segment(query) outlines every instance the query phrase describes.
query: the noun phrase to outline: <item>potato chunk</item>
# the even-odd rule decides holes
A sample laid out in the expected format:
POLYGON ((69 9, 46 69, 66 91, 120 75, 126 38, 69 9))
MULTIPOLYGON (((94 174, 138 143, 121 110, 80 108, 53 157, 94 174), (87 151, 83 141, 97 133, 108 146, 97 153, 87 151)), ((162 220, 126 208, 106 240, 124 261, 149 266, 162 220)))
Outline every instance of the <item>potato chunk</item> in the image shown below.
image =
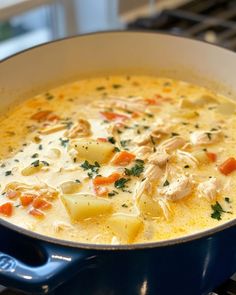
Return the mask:
POLYGON ((102 142, 92 139, 80 139, 82 140, 78 140, 72 141, 72 148, 76 150, 77 152, 77 158, 80 159, 85 159, 91 162, 95 162, 96 161, 100 163, 104 163, 107 162, 112 155, 114 150, 114 145, 109 142, 102 142))
POLYGON ((121 213, 117 213, 115 214, 114 214, 108 218, 107 223, 115 235, 119 237, 120 238, 122 242, 129 243, 133 241, 141 229, 142 225, 142 222, 139 217, 133 215, 129 215, 121 213))
POLYGON ((144 194, 139 198, 138 202, 138 206, 140 209, 143 215, 151 216, 152 217, 156 217, 163 216, 163 212, 161 207, 158 202, 153 200, 151 197, 144 194))
POLYGON ((106 214, 111 213, 112 209, 112 204, 110 200, 99 198, 91 194, 80 194, 68 195, 64 194, 61 198, 70 217, 73 221, 80 221, 84 219, 106 214))

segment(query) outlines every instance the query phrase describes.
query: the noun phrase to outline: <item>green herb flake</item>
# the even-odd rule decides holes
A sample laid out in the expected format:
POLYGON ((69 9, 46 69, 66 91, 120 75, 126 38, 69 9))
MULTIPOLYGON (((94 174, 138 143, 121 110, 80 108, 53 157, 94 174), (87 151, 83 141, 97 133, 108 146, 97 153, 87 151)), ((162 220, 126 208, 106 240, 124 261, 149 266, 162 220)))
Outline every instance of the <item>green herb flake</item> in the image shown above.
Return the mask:
POLYGON ((189 165, 185 165, 184 168, 186 169, 191 167, 189 165))
POLYGON ((77 183, 81 183, 82 182, 78 179, 75 179, 76 184, 77 183))
POLYGON ((211 133, 210 132, 206 132, 206 136, 207 135, 209 140, 211 140, 211 133))
POLYGON ((43 150, 43 147, 41 143, 38 147, 39 150, 43 150))
POLYGON ((229 197, 226 197, 224 198, 225 202, 230 203, 231 202, 229 197))
POLYGON ((66 147, 67 147, 68 143, 69 143, 69 139, 67 139, 59 138, 61 146, 66 147))
POLYGON ((100 165, 99 163, 95 161, 94 164, 90 164, 86 159, 82 165, 81 163, 81 167, 85 170, 90 170, 87 174, 89 178, 92 178, 93 176, 98 174, 99 172, 100 165))
POLYGON ((213 211, 212 215, 211 213, 211 218, 219 220, 221 220, 221 214, 225 212, 222 207, 217 200, 216 202, 213 206, 212 204, 211 207, 213 211))
POLYGON ((125 168, 125 174, 129 176, 134 176, 139 177, 141 175, 144 170, 144 162, 141 160, 137 159, 136 162, 136 163, 131 169, 125 168))
POLYGON ((120 152, 120 149, 117 147, 115 147, 114 150, 114 152, 120 152))
POLYGON ((122 189, 122 191, 125 187, 126 189, 126 183, 131 180, 128 178, 121 178, 117 180, 116 180, 114 184, 114 186, 118 189, 122 189))
POLYGON ((120 205, 124 208, 128 208, 128 205, 124 203, 125 204, 120 205))
POLYGON ((179 136, 179 133, 172 132, 171 135, 173 138, 175 136, 179 136))
POLYGON ((36 153, 32 155, 31 158, 38 158, 40 156, 38 155, 40 154, 36 153))
POLYGON ((116 143, 116 139, 115 141, 114 137, 109 137, 107 138, 110 143, 115 144, 116 143))
POLYGON ((170 184, 168 180, 166 179, 163 185, 164 186, 168 186, 170 184))
POLYGON ((120 193, 116 192, 118 191, 113 190, 112 191, 108 193, 108 197, 112 197, 120 193))

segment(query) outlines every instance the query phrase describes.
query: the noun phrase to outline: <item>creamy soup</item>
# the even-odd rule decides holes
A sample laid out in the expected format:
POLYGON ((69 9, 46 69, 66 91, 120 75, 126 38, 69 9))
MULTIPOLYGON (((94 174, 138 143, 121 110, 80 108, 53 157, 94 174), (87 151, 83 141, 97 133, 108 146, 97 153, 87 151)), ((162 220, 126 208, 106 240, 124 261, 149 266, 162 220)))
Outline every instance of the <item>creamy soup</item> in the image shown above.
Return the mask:
POLYGON ((0 216, 13 224, 44 235, 77 242, 115 244, 151 242, 169 239, 195 233, 218 225, 235 218, 236 166, 235 152, 236 138, 236 106, 234 102, 207 89, 181 81, 145 76, 112 76, 101 78, 83 80, 56 88, 32 98, 12 109, 1 118, 0 174, 1 178, 0 216))

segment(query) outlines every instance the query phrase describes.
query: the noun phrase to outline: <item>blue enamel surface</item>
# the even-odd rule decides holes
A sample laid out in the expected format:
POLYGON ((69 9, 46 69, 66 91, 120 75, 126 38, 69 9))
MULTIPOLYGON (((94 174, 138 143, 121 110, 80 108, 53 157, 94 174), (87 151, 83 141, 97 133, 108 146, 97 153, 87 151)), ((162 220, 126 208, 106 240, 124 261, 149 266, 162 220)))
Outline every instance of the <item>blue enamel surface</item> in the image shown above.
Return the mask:
MULTIPOLYGON (((181 244, 152 249, 115 251, 96 251, 76 249, 54 245, 24 237, 6 229, 2 229, 0 233, 5 235, 5 240, 18 239, 18 255, 24 252, 20 242, 19 237, 24 240, 25 245, 29 244, 34 246, 42 260, 30 265, 27 261, 23 263, 18 259, 8 257, 16 256, 14 252, 10 253, 9 244, 5 255, 0 257, 0 283, 12 287, 35 293, 46 293, 57 287, 56 294, 60 295, 65 294, 72 295, 76 294, 85 295, 103 294, 102 295, 134 294, 144 295, 149 294, 158 295, 189 294, 194 295, 207 294, 227 279, 236 271, 236 226, 211 236, 181 244)), ((31 253, 34 257, 37 254, 31 253)))

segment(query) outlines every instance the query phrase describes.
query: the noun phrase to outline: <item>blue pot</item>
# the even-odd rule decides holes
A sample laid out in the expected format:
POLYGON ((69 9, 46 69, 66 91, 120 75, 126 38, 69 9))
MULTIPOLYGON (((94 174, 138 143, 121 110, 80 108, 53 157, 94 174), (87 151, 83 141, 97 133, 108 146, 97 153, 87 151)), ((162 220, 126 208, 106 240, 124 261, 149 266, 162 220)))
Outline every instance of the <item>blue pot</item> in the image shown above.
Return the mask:
MULTIPOLYGON (((147 244, 127 245, 100 245, 76 243, 59 240, 37 234, 0 220, 0 232, 1 236, 0 251, 0 284, 34 294, 48 293, 57 288, 58 294, 99 294, 108 295, 112 294, 167 295, 177 294, 186 295, 201 295, 206 294, 218 286, 236 271, 236 229, 234 220, 204 232, 173 240, 147 244)), ((2 110, 21 97, 30 92, 36 93, 70 80, 74 78, 102 74, 115 74, 122 73, 133 74, 142 73, 159 75, 164 68, 166 74, 171 78, 177 78, 212 88, 218 89, 220 81, 227 87, 220 92, 231 96, 227 89, 236 90, 236 54, 229 51, 209 44, 183 38, 146 32, 109 32, 76 37, 49 43, 24 52, 0 63, 0 94, 5 98, 0 101, 0 109, 2 110)))

